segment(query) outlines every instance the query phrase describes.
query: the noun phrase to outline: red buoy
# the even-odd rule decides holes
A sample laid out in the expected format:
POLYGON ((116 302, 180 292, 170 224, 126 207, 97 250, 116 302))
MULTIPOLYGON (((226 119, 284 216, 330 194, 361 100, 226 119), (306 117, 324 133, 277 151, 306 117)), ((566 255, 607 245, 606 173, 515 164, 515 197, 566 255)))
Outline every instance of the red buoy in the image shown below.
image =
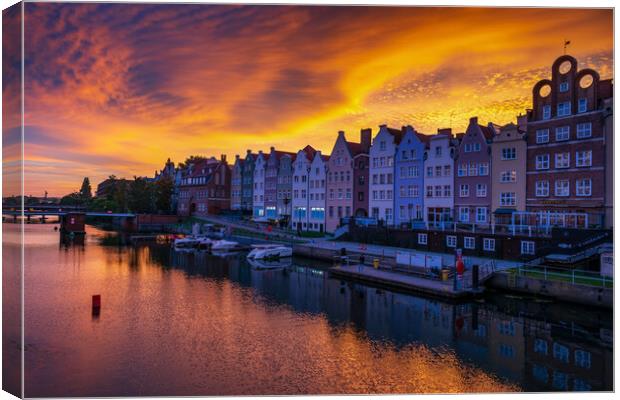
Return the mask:
POLYGON ((93 295, 92 298, 92 310, 93 314, 99 314, 99 313, 101 306, 101 295, 93 295))

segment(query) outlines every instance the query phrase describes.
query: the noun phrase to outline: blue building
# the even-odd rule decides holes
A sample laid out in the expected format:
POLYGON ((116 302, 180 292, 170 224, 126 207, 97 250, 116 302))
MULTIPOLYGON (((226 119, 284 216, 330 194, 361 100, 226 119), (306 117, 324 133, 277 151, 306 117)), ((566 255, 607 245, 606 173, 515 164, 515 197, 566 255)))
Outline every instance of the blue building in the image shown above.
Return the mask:
POLYGON ((395 225, 410 224, 417 221, 423 221, 424 207, 424 162, 425 152, 430 136, 416 132, 411 126, 403 127, 404 134, 397 148, 395 158, 395 185, 394 189, 395 199, 395 225))

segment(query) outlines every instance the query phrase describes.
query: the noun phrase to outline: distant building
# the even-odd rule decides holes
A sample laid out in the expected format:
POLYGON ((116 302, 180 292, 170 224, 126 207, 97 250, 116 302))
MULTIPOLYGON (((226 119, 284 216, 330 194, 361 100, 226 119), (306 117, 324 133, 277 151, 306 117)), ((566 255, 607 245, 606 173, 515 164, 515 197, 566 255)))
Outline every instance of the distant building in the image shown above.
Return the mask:
POLYGON ((591 69, 578 70, 578 61, 568 54, 555 59, 551 69, 551 79, 543 79, 533 86, 533 108, 528 110, 527 137, 528 154, 527 171, 527 210, 539 214, 539 224, 546 225, 577 226, 613 226, 612 215, 612 199, 613 184, 611 176, 613 169, 613 153, 611 144, 613 135, 612 113, 613 84, 611 79, 601 80, 598 73, 591 69))
POLYGON ((309 210, 310 206, 309 201, 310 179, 311 165, 315 155, 316 151, 313 147, 309 145, 298 151, 293 164, 292 191, 292 228, 296 230, 304 231, 309 229, 309 210))
POLYGON ((361 146, 362 150, 355 155, 353 159, 353 207, 354 217, 369 217, 369 184, 370 162, 368 151, 371 142, 372 132, 370 128, 361 129, 361 146))
POLYGON ((179 205, 177 210, 177 214, 183 216, 202 216, 210 214, 218 214, 221 210, 230 210, 230 197, 231 175, 230 168, 226 160, 226 156, 223 154, 219 160, 213 157, 206 159, 202 159, 192 162, 185 168, 181 180, 179 198, 179 205))
POLYGON ((351 217, 353 214, 353 200, 352 195, 354 187, 353 178, 355 172, 353 160, 360 154, 368 154, 370 146, 370 130, 364 129, 361 133, 360 143, 350 142, 346 140, 344 131, 339 131, 337 139, 335 143, 328 162, 327 171, 326 194, 326 206, 327 210, 326 223, 326 232, 333 232, 340 224, 340 219, 344 217, 351 217))
POLYGON ((278 219, 278 214, 277 210, 278 202, 278 176, 281 157, 286 156, 290 158, 295 154, 275 150, 275 147, 271 147, 269 156, 267 157, 265 167, 264 198, 265 216, 270 219, 278 219))
MULTIPOLYGON (((492 124, 485 126, 479 125, 477 117, 472 117, 465 133, 462 137, 456 151, 455 166, 457 171, 454 181, 455 190, 454 197, 454 203, 456 210, 456 219, 458 223, 484 225, 490 225, 491 193, 491 144, 496 131, 492 124)), ((427 167, 426 177, 433 176, 434 171, 427 167)))
POLYGON ((520 125, 508 124, 500 128, 493 140, 491 148, 491 209, 493 222, 497 224, 512 224, 512 214, 516 211, 526 211, 526 167, 527 157, 526 128, 527 120, 523 117, 519 117, 520 125))
POLYGON ((439 129, 436 135, 430 136, 427 150, 424 159, 424 169, 420 172, 423 177, 423 186, 420 190, 422 191, 424 211, 424 220, 430 227, 438 227, 453 223, 454 211, 454 197, 456 194, 454 187, 454 177, 455 171, 454 160, 456 148, 458 140, 453 137, 451 129, 439 129))
MULTIPOLYGON (((395 174, 395 210, 396 214, 395 221, 396 225, 408 225, 410 228, 413 221, 423 221, 424 217, 424 198, 423 194, 424 186, 424 179, 423 172, 426 149, 431 137, 417 132, 411 126, 403 127, 404 131, 404 135, 396 150, 394 174, 395 174)), ((442 165, 437 168, 444 168, 442 165)))
POLYGON ((281 155, 279 160, 277 180, 277 217, 282 226, 290 226, 292 210, 292 185, 293 171, 292 167, 293 157, 290 153, 281 155))
POLYGON ((254 164, 253 183, 253 217, 257 218, 261 218, 265 217, 265 180, 266 158, 262 151, 259 151, 254 164))
POLYGON ((401 141, 403 134, 403 130, 388 128, 387 125, 381 125, 378 132, 373 141, 369 151, 370 167, 369 175, 370 175, 369 189, 370 197, 369 201, 370 215, 378 221, 382 221, 388 225, 394 225, 394 159, 397 147, 401 141))
POLYGON ((254 170, 255 162, 257 158, 257 154, 252 153, 248 148, 243 164, 243 169, 241 191, 241 210, 245 212, 252 213, 253 211, 253 199, 254 177, 254 170))
POLYGON ((117 179, 118 178, 111 179, 113 178, 108 178, 98 184, 96 192, 96 197, 104 197, 111 196, 114 192, 114 190, 120 186, 126 187, 131 181, 123 178, 117 179))
POLYGON ((242 196, 242 183, 244 164, 245 159, 241 159, 239 155, 235 155, 235 162, 232 168, 231 185, 231 210, 241 210, 242 196))
POLYGON ((326 182, 326 170, 329 157, 322 155, 320 151, 316 151, 310 165, 309 180, 309 211, 308 230, 319 232, 324 232, 325 230, 326 182))

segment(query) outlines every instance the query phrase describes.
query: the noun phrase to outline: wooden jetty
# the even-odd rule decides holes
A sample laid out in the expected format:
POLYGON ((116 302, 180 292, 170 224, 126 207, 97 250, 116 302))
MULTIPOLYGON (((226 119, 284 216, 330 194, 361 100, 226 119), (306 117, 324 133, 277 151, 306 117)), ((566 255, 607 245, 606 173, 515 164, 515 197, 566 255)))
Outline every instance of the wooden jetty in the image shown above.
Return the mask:
MULTIPOLYGON (((469 287, 462 287, 455 289, 452 277, 446 281, 381 269, 377 269, 370 266, 358 264, 359 265, 345 265, 333 267, 329 269, 330 275, 334 277, 354 280, 370 284, 408 291, 417 292, 437 297, 452 299, 456 299, 469 298, 481 294, 484 289, 483 285, 476 289, 469 287)), ((458 282, 463 286, 463 282, 458 282)))

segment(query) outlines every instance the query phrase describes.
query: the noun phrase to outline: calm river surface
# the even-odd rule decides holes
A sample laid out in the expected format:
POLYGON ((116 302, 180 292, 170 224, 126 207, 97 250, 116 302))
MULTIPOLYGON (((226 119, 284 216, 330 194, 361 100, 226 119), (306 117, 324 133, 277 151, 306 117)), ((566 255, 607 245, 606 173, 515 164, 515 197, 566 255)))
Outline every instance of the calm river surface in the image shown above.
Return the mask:
MULTIPOLYGON (((213 395, 270 394, 464 392, 513 391, 612 390, 612 312, 496 294, 476 303, 456 305, 329 278, 324 266, 304 259, 284 269, 260 271, 251 268, 242 256, 219 258, 200 253, 180 253, 163 244, 123 247, 101 244, 104 237, 115 234, 88 227, 85 244, 62 245, 52 225, 26 225, 25 276, 25 396, 213 395), (98 318, 91 315, 91 297, 94 293, 102 295, 102 311, 98 318)), ((5 233, 15 226, 4 224, 5 233)))

